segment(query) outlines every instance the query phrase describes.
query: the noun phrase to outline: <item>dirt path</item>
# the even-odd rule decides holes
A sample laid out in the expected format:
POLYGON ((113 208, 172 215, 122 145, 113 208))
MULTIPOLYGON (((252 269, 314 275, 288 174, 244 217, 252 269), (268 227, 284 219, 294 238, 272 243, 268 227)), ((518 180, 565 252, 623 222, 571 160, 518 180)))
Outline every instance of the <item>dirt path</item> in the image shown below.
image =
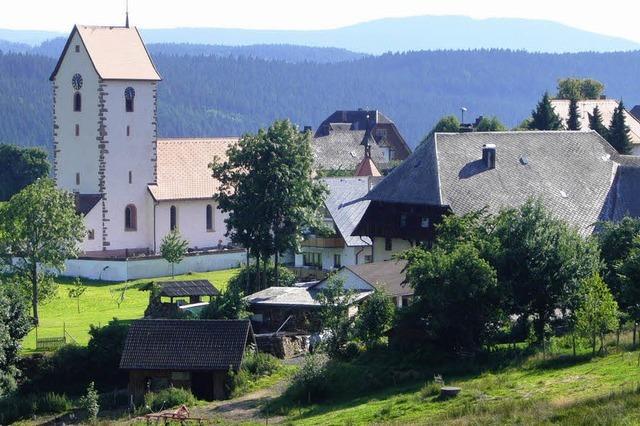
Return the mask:
MULTIPOLYGON (((209 419, 221 418, 227 420, 240 422, 253 421, 263 421, 267 418, 261 413, 260 409, 265 403, 278 396, 286 389, 287 381, 283 380, 274 386, 256 391, 231 400, 221 401, 216 401, 203 406, 195 407, 191 410, 191 416, 209 419)), ((283 417, 269 417, 269 423, 278 423, 282 421, 283 417)))

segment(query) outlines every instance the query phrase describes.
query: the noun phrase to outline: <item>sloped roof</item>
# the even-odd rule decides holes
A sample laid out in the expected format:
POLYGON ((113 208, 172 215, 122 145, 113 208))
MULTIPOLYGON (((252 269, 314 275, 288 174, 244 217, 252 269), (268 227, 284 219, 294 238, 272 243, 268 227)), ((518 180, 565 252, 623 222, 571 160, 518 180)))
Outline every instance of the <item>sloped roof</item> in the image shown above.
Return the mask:
POLYGON ((372 159, 368 157, 364 157, 356 169, 355 175, 360 177, 369 176, 380 177, 381 174, 372 159))
POLYGON ((136 27, 98 26, 92 26, 76 25, 73 29, 50 79, 54 79, 75 33, 78 33, 96 71, 103 80, 144 80, 157 81, 161 78, 146 48, 136 27))
POLYGON ((211 198, 218 189, 218 183, 212 176, 208 166, 216 156, 222 161, 226 160, 226 150, 240 139, 236 138, 197 138, 195 139, 157 139, 157 183, 148 185, 149 190, 156 201, 188 199, 204 199, 211 198))
POLYGON ((627 216, 636 217, 640 217, 640 157, 634 156, 621 156, 616 160, 619 164, 613 187, 611 191, 609 207, 611 209, 607 217, 611 220, 618 221, 627 216))
MULTIPOLYGON (((317 283, 310 287, 270 287, 261 291, 252 294, 244 298, 250 305, 263 306, 278 306, 319 307, 320 305, 317 299, 317 295, 321 290, 315 288, 317 283)), ((373 292, 369 291, 363 291, 357 293, 354 298, 353 304, 369 296, 373 292)))
POLYGON ((173 281, 157 283, 160 287, 160 296, 171 297, 194 296, 214 296, 220 294, 218 290, 214 287, 210 281, 206 280, 184 280, 182 281, 173 281))
POLYGON ((253 332, 249 320, 190 320, 144 319, 135 321, 131 324, 125 343, 120 363, 121 369, 166 370, 228 370, 232 365, 234 369, 240 366, 248 340, 253 340, 253 332))
POLYGON ((390 260, 386 261, 376 262, 355 265, 345 266, 345 268, 375 288, 382 291, 391 296, 406 296, 413 295, 413 288, 404 284, 406 276, 405 268, 407 264, 407 260, 390 260))
MULTIPOLYGON (((365 130, 332 130, 325 136, 315 137, 312 141, 312 146, 314 157, 314 162, 316 169, 327 170, 355 170, 364 156, 364 149, 362 145, 363 140, 366 134, 365 130)), ((377 143, 371 143, 371 156, 374 161, 380 163, 384 163, 384 155, 382 150, 377 143)))
POLYGON ((344 178, 325 178, 321 180, 329 188, 329 193, 325 200, 325 204, 331 216, 347 246, 362 246, 371 245, 371 240, 367 237, 350 236, 364 214, 369 204, 369 200, 363 200, 369 190, 369 178, 365 177, 346 177, 344 178))
MULTIPOLYGON (((596 100, 584 100, 578 101, 579 119, 581 126, 581 131, 590 131, 589 124, 589 115, 593 115, 593 111, 597 105, 603 117, 603 124, 609 128, 614 111, 618 105, 618 101, 614 99, 598 99, 596 100)), ((640 144, 640 120, 626 110, 625 109, 624 114, 626 123, 630 130, 630 137, 633 144, 640 144)), ((557 99, 550 101, 556 112, 566 125, 569 115, 569 107, 570 101, 557 99)))
POLYGON ((462 214, 487 207, 494 213, 504 207, 517 207, 531 197, 541 198, 553 214, 575 226, 583 233, 591 232, 596 221, 606 219, 611 209, 608 205, 615 200, 611 193, 618 166, 617 160, 621 158, 610 145, 595 132, 543 131, 521 132, 454 133, 438 133, 424 143, 403 163, 373 189, 366 198, 372 200, 413 204, 448 205, 455 214, 462 214), (494 144, 496 148, 496 167, 488 170, 481 158, 483 144, 494 144))

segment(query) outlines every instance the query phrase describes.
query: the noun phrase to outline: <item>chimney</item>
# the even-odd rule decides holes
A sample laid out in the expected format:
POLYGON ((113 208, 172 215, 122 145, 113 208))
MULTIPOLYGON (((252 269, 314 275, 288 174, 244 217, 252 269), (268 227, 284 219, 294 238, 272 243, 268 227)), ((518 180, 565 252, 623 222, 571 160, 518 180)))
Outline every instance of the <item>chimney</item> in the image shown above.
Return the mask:
POLYGON ((494 169, 496 165, 496 148, 495 144, 484 144, 482 148, 482 159, 487 169, 494 169))

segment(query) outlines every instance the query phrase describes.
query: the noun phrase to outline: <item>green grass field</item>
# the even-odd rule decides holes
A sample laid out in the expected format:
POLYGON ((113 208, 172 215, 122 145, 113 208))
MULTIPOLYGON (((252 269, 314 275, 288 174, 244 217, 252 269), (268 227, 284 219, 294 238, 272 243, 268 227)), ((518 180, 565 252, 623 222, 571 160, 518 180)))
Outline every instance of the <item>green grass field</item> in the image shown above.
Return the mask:
POLYGON ((431 393, 424 383, 394 387, 380 392, 346 401, 315 405, 310 407, 290 410, 286 421, 298 425, 418 424, 492 425, 513 424, 614 425, 640 424, 640 378, 639 351, 622 351, 611 355, 591 359, 587 355, 575 358, 565 356, 546 361, 537 357, 520 366, 463 377, 444 377, 446 384, 463 388, 457 398, 442 400, 431 393))
MULTIPOLYGON (((148 304, 149 291, 141 291, 136 288, 151 281, 161 281, 172 280, 171 276, 154 279, 144 279, 132 281, 125 283, 112 283, 93 281, 86 281, 87 288, 80 300, 80 310, 78 314, 77 301, 68 297, 68 291, 72 284, 72 280, 60 279, 55 297, 40 306, 40 325, 37 331, 39 337, 61 337, 64 329, 81 345, 86 345, 89 339, 88 331, 91 325, 104 325, 115 317, 122 320, 130 320, 140 318, 148 304), (118 309, 113 291, 126 285, 125 299, 118 309)), ((225 270, 176 276, 176 279, 184 278, 193 279, 209 279, 219 291, 226 289, 228 280, 237 273, 238 269, 225 270)), ((23 340, 23 351, 27 352, 34 351, 36 346, 36 330, 34 330, 23 340)))

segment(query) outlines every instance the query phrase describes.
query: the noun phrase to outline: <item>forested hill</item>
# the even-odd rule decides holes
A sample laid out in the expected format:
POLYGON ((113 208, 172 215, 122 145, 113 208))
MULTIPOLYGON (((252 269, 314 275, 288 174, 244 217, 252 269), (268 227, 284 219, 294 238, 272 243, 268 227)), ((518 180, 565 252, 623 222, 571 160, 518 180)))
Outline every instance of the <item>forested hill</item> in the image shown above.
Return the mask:
MULTIPOLYGON (((622 97, 629 106, 640 103, 640 81, 636 71, 640 69, 640 52, 613 53, 542 54, 497 50, 417 52, 366 57, 358 60, 326 64, 294 63, 239 57, 153 55, 164 80, 160 83, 159 104, 159 133, 163 136, 195 136, 236 135, 268 125, 273 119, 288 117, 298 124, 316 126, 335 109, 378 108, 395 121, 410 144, 415 145, 443 114, 458 114, 460 106, 468 107, 467 118, 479 115, 497 115, 511 127, 527 116, 544 90, 554 91, 557 79, 568 76, 591 77, 604 82, 610 97, 622 97)), ((0 141, 31 145, 49 145, 51 140, 51 89, 48 77, 54 65, 54 59, 37 56, 6 54, 0 56, 0 141)))

